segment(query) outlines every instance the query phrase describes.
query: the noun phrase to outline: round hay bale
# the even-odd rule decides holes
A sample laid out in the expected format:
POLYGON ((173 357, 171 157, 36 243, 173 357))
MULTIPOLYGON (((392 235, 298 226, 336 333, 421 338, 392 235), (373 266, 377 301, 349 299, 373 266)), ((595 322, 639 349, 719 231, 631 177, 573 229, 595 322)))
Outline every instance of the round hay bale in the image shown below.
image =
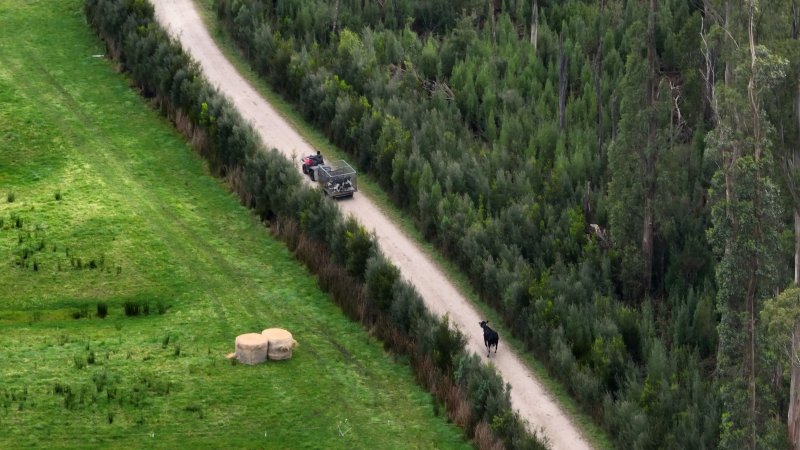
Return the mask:
POLYGON ((236 357, 241 363, 253 365, 266 361, 267 356, 268 342, 267 338, 260 334, 256 333, 249 333, 237 336, 235 348, 236 357))
POLYGON ((268 351, 267 355, 270 360, 283 360, 291 358, 293 348, 297 346, 297 342, 293 338, 291 333, 285 329, 275 328, 270 328, 262 331, 262 336, 268 339, 268 351))

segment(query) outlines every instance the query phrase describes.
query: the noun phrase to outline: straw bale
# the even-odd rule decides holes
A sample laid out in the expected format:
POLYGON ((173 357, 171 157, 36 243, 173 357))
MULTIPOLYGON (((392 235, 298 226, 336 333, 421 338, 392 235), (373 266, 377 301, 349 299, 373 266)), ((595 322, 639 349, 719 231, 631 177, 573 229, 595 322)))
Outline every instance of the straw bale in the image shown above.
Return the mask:
POLYGON ((236 341, 236 357, 241 363, 254 365, 265 361, 267 357, 268 345, 268 341, 266 337, 257 333, 248 333, 237 336, 236 341))
POLYGON ((262 335, 268 339, 268 351, 267 355, 270 360, 284 360, 292 357, 293 349, 297 346, 297 342, 293 338, 291 333, 285 329, 275 328, 270 328, 262 331, 262 335))

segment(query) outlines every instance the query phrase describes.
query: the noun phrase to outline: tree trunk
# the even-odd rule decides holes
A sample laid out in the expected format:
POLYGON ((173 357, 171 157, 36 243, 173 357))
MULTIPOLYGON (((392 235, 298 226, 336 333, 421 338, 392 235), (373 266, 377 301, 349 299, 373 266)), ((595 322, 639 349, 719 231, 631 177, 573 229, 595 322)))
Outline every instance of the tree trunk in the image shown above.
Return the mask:
POLYGON ((611 129, 611 140, 614 141, 617 136, 617 109, 616 102, 617 98, 616 96, 616 92, 612 92, 610 101, 611 129))
MULTIPOLYGON (((655 46, 655 17, 657 9, 657 0, 650 0, 650 10, 648 16, 648 30, 647 34, 648 44, 647 52, 648 62, 650 66, 651 75, 654 75, 656 69, 655 64, 656 53, 655 46)), ((651 86, 650 92, 653 93, 653 86, 651 86)))
POLYGON ((706 37, 707 32, 706 27, 706 19, 710 20, 711 14, 710 6, 708 1, 704 1, 704 13, 701 19, 700 37, 703 43, 703 49, 702 53, 705 61, 704 80, 704 105, 703 110, 705 114, 710 114, 710 118, 712 119, 712 123, 716 124, 718 120, 718 113, 714 98, 715 94, 714 87, 716 81, 714 65, 715 57, 715 52, 708 44, 706 37))
POLYGON ((748 305, 749 321, 748 325, 749 341, 748 355, 749 359, 749 370, 750 406, 749 415, 751 434, 751 450, 757 450, 757 426, 756 422, 757 418, 756 413, 756 367, 755 363, 756 347, 755 343, 756 323, 757 310, 756 309, 756 286, 758 282, 756 275, 758 272, 758 263, 757 260, 751 278, 750 287, 748 294, 747 301, 748 305))
MULTIPOLYGON (((652 286, 652 270, 654 250, 653 238, 654 216, 654 206, 656 190, 656 167, 657 159, 656 136, 657 126, 655 114, 650 114, 648 120, 648 129, 647 144, 644 156, 645 195, 643 217, 642 244, 643 269, 642 276, 644 291, 649 294, 652 286)), ((647 53, 649 69, 647 84, 647 107, 651 112, 655 109, 657 90, 657 76, 655 38, 655 17, 657 9, 657 0, 651 0, 648 18, 647 47, 647 53)))
POLYGON ((530 39, 531 44, 536 52, 538 45, 538 0, 533 0, 532 3, 531 26, 530 39))
POLYGON ((334 7, 334 11, 332 27, 332 31, 335 36, 337 30, 338 10, 339 4, 339 0, 336 0, 334 7))
POLYGON ((642 280, 645 294, 649 294, 652 287, 653 245, 653 200, 649 191, 645 200, 643 219, 643 233, 642 237, 643 269, 642 280))
POLYGON ((794 324, 792 335, 791 362, 791 371, 790 396, 787 425, 790 444, 792 450, 800 450, 800 364, 797 363, 796 359, 800 350, 800 320, 797 320, 794 324))
POLYGON ((565 131, 566 123, 565 111, 567 94, 568 76, 568 70, 567 72, 568 62, 564 49, 563 40, 563 35, 559 40, 560 44, 559 53, 559 122, 561 131, 565 131))
POLYGON ((596 93, 597 113, 597 131, 598 147, 602 153, 602 146, 604 138, 603 131, 603 111, 602 92, 601 90, 602 86, 601 81, 603 50, 603 44, 601 40, 594 62, 594 81, 596 93))
POLYGON ((761 135, 759 115, 760 114, 758 101, 755 94, 756 88, 755 84, 756 62, 756 52, 754 40, 754 4, 751 2, 749 10, 748 35, 751 58, 751 76, 748 85, 748 96, 750 101, 753 124, 754 140, 754 156, 756 161, 760 161, 761 151, 761 146, 760 137, 761 135))
MULTIPOLYGON (((732 205, 733 190, 735 185, 732 169, 738 157, 738 151, 734 146, 726 151, 727 155, 723 155, 725 160, 723 163, 725 167, 725 187, 726 205, 732 205)), ((730 87, 733 81, 732 77, 730 61, 726 58, 723 81, 726 87, 730 87)), ((729 29, 729 19, 730 13, 729 2, 725 0, 724 9, 724 16, 723 21, 725 30, 729 29)), ((739 230, 734 217, 732 218, 732 229, 736 232, 739 230)), ((738 113, 734 112, 734 121, 738 124, 738 113)))
MULTIPOLYGON (((797 186, 793 183, 790 183, 790 191, 794 203, 795 237, 795 253, 794 282, 796 286, 800 286, 800 204, 798 204, 797 186)), ((792 181, 794 173, 800 166, 800 148, 797 146, 800 145, 800 134, 793 146, 793 152, 788 169, 789 170, 788 179, 792 181)), ((798 81, 798 88, 795 103, 796 124, 799 135, 800 133, 800 81, 798 81)))
MULTIPOLYGON (((749 337, 750 343, 749 347, 750 369, 749 377, 750 393, 751 445, 752 450, 757 449, 756 422, 756 368, 755 359, 756 349, 755 340, 757 312, 757 290, 754 285, 753 288, 748 290, 748 296, 747 300, 750 317, 749 330, 749 337)), ((755 94, 756 88, 755 74, 756 70, 756 62, 754 28, 754 12, 755 6, 753 1, 749 8, 748 35, 751 58, 751 72, 748 84, 748 94, 750 102, 753 123, 754 145, 754 157, 756 162, 760 161, 761 152, 760 131, 760 116, 759 105, 755 94)), ((760 221, 761 217, 760 189, 755 191, 755 209, 760 221)), ((761 224, 756 223, 756 240, 761 241, 761 224)), ((760 261, 756 260, 752 277, 757 273, 760 261)), ((760 171, 756 168, 756 177, 760 178, 760 171)))
POLYGON ((491 13, 492 39, 492 45, 496 45, 497 42, 496 37, 496 11, 495 2, 494 0, 490 0, 489 4, 490 4, 491 13))
MULTIPOLYGON (((731 62, 726 59, 724 73, 724 79, 725 85, 730 85, 732 82, 732 69, 731 62)), ((724 5, 724 29, 729 30, 730 5, 727 0, 724 5)))
POLYGON ((800 210, 795 205, 794 212, 794 233, 795 237, 794 248, 794 282, 795 286, 800 286, 800 210))

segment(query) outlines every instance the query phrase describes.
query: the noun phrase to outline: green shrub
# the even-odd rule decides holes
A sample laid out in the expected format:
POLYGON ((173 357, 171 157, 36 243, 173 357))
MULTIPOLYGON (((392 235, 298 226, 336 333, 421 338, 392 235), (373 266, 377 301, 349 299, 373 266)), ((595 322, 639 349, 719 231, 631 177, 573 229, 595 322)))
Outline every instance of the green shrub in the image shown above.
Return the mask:
POLYGON ((12 191, 7 193, 7 201, 8 203, 12 203, 15 201, 16 197, 15 193, 12 191))
POLYGON ((366 267, 366 272, 367 298, 368 302, 382 312, 388 312, 392 305, 395 284, 400 277, 400 272, 398 268, 386 260, 382 255, 379 253, 368 259, 366 267))
POLYGON ((196 413, 198 418, 201 419, 204 417, 203 410, 202 406, 198 404, 192 404, 185 407, 184 410, 188 412, 195 413, 196 413))
POLYGON ((108 312, 108 307, 107 303, 103 302, 98 302, 96 307, 97 315, 100 318, 104 318, 107 316, 108 312))
POLYGON ((590 369, 582 367, 571 374, 570 378, 571 380, 570 385, 573 390, 575 396, 586 409, 587 413, 592 414, 596 412, 591 409, 600 407, 602 399, 602 382, 592 373, 590 369))
POLYGON ((92 379, 95 384, 97 392, 101 392, 105 389, 109 382, 109 378, 108 373, 105 369, 104 371, 93 374, 92 379))
POLYGON ((63 397, 63 404, 66 409, 70 410, 74 409, 77 405, 76 396, 70 386, 64 386, 64 390, 61 394, 63 397))
POLYGON ((137 316, 141 314, 143 309, 142 303, 135 301, 126 301, 123 306, 124 312, 126 316, 137 316))
POLYGON ((473 354, 468 356, 463 354, 458 360, 457 368, 455 372, 455 378, 460 386, 466 390, 468 398, 473 408, 474 420, 478 421, 483 420, 491 424, 495 416, 502 416, 507 411, 511 412, 510 403, 510 394, 502 379, 496 371, 490 369, 482 364, 479 356, 473 354))
POLYGON ((80 319, 82 318, 89 317, 89 309, 87 305, 81 305, 81 306, 78 311, 73 311, 72 316, 75 319, 80 319))
POLYGON ((448 373, 453 369, 454 359, 463 351, 466 344, 466 337, 456 328, 449 327, 449 319, 446 314, 443 319, 437 323, 433 333, 433 344, 432 351, 435 363, 441 369, 448 373))
POLYGON ((394 284, 392 295, 393 299, 389 313, 389 317, 392 324, 405 333, 410 334, 413 326, 419 322, 428 312, 421 297, 413 287, 406 282, 399 281, 394 284))
POLYGON ((364 281, 367 262, 370 257, 374 254, 374 237, 362 226, 356 222, 354 218, 350 217, 347 222, 347 230, 345 234, 345 238, 347 253, 346 261, 345 265, 348 272, 353 276, 360 281, 364 281))

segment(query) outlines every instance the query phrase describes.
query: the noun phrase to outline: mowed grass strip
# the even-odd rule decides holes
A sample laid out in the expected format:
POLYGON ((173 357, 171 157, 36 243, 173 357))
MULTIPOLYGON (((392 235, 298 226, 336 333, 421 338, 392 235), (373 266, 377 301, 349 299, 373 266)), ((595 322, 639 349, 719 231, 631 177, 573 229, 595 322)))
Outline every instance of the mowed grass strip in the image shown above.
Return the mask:
POLYGON ((249 448, 468 448, 459 430, 437 414, 430 396, 414 383, 409 367, 396 362, 357 325, 349 321, 317 287, 314 278, 208 173, 204 165, 174 130, 142 101, 102 55, 105 49, 85 25, 81 0, 0 1, 0 178, 0 430, 0 447, 249 448), (288 328, 300 344, 291 360, 252 366, 232 364, 225 358, 238 334, 270 327, 288 328))

